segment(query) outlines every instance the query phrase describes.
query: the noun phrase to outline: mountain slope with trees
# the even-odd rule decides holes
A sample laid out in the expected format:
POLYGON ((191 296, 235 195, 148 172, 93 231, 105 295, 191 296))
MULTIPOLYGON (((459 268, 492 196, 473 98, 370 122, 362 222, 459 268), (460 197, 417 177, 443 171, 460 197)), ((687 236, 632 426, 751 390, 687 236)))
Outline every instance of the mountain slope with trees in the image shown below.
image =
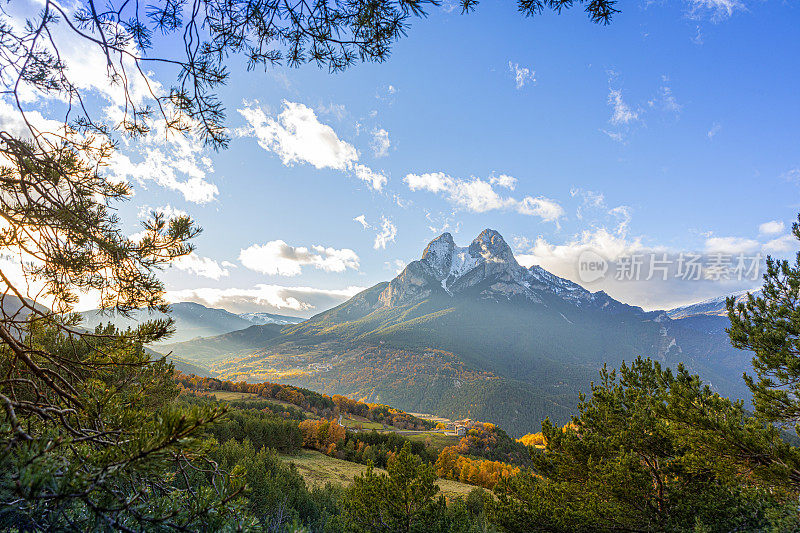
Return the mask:
POLYGON ((701 330, 682 320, 672 320, 663 312, 650 312, 618 302, 602 291, 594 293, 537 267, 521 267, 498 232, 486 229, 467 247, 459 248, 447 232, 430 243, 420 259, 411 263, 391 282, 377 284, 340 305, 299 324, 286 327, 260 350, 213 366, 216 371, 230 378, 257 380, 275 374, 303 386, 391 403, 403 409, 439 413, 454 418, 470 416, 496 422, 517 434, 529 433, 543 416, 566 422, 578 397, 604 363, 615 366, 645 355, 671 366, 683 362, 722 393, 743 398, 749 393, 739 378, 749 359, 744 353, 732 348, 722 332, 701 330))

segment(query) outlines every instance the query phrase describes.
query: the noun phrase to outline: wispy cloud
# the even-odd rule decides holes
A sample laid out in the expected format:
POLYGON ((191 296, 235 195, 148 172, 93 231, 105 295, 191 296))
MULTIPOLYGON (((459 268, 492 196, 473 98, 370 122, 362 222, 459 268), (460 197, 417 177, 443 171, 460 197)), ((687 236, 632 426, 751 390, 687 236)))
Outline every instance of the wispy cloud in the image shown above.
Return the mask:
POLYGON ((353 218, 353 221, 358 222, 363 228, 364 229, 370 229, 371 225, 366 221, 366 215, 362 214, 358 216, 353 218))
POLYGON ((631 108, 624 100, 621 90, 610 88, 607 101, 612 110, 612 114, 609 120, 610 124, 617 126, 622 125, 626 125, 639 119, 639 113, 631 108))
POLYGON ((174 207, 169 204, 165 205, 166 206, 151 207, 147 205, 140 206, 137 214, 138 218, 144 220, 150 218, 154 212, 163 215, 167 220, 183 216, 187 216, 187 212, 183 210, 174 207))
POLYGON ((372 140, 370 145, 374 155, 377 159, 388 155, 391 144, 389 137, 389 133, 387 130, 380 128, 375 128, 372 132, 372 140))
POLYGON ((746 11, 747 8, 744 2, 739 0, 686 0, 688 7, 690 17, 695 18, 709 18, 714 21, 717 22, 727 19, 734 15, 738 11, 746 11))
POLYGON ((726 237, 710 237, 705 240, 705 252, 712 254, 716 253, 727 254, 744 254, 753 253, 759 250, 761 245, 757 240, 749 238, 730 236, 726 237))
POLYGON ((404 270, 406 266, 406 262, 400 259, 396 259, 392 261, 388 261, 384 262, 384 268, 392 271, 395 275, 399 274, 404 270))
POLYGON ((397 229, 391 220, 385 217, 382 217, 380 229, 376 235, 373 245, 374 249, 385 249, 389 242, 394 242, 397 234, 397 229))
POLYGON ((682 109, 682 105, 679 104, 673 93, 672 88, 668 85, 669 79, 665 76, 662 77, 664 84, 660 87, 659 92, 658 101, 661 107, 666 111, 677 115, 682 109))
POLYGON ((800 167, 796 167, 788 170, 782 174, 781 173, 781 178, 786 181, 791 182, 796 184, 800 184, 800 167))
POLYGON ((514 78, 516 89, 522 89, 527 84, 536 84, 536 73, 531 69, 509 61, 508 64, 508 70, 514 78))
POLYGON ((394 242, 397 234, 397 228, 390 218, 383 216, 382 215, 380 224, 373 225, 368 222, 365 215, 363 214, 354 218, 353 221, 358 222, 364 230, 375 229, 376 231, 375 237, 373 245, 374 249, 385 249, 388 243, 394 242))
MULTIPOLYGON (((487 181, 477 178, 466 180, 452 177, 442 172, 433 172, 421 174, 408 174, 403 180, 412 191, 423 190, 445 196, 451 203, 462 209, 477 213, 481 213, 493 210, 512 210, 524 215, 539 216, 542 220, 557 222, 564 214, 564 209, 555 201, 542 196, 536 197, 526 196, 520 199, 502 196, 494 189, 491 179, 487 181)), ((511 181, 507 175, 504 181, 507 186, 511 181)))
POLYGON ((303 286, 286 286, 267 284, 260 284, 247 288, 199 288, 168 291, 166 295, 170 302, 190 301, 211 307, 221 307, 233 312, 268 312, 293 311, 305 316, 313 310, 330 308, 348 299, 364 289, 364 287, 350 286, 343 289, 325 289, 303 286))

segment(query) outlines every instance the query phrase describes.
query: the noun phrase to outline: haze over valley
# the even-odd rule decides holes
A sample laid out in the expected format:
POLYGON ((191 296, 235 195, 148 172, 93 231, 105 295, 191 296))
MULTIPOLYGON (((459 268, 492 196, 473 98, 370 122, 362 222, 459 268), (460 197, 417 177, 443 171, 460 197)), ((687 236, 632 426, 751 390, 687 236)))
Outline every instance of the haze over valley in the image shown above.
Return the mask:
MULTIPOLYGON (((617 301, 601 291, 591 292, 538 266, 522 267, 501 234, 487 228, 467 246, 458 247, 450 233, 444 233, 429 243, 418 260, 410 263, 393 279, 368 288, 346 302, 307 319, 271 315, 244 316, 191 303, 174 303, 172 314, 178 331, 173 338, 152 347, 207 369, 207 374, 234 381, 291 383, 330 394, 343 394, 370 402, 385 403, 407 411, 432 413, 454 419, 471 418, 496 423, 515 434, 529 433, 546 417, 565 424, 574 413, 579 391, 585 392, 603 364, 614 368, 639 356, 649 357, 671 368, 683 363, 719 393, 731 397, 749 399, 749 392, 741 381, 741 373, 750 367, 751 354, 731 347, 725 329, 728 325, 724 298, 666 311, 649 311, 617 301)), ((114 318, 89 312, 83 314, 88 324, 114 318)), ((146 312, 133 318, 147 318, 146 312)))

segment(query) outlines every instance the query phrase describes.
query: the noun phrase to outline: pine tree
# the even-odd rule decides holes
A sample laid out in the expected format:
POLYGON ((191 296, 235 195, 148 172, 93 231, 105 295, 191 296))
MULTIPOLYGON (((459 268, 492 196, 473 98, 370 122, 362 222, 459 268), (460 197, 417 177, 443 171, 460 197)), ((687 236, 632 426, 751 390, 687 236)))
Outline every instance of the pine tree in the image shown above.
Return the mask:
POLYGON ((435 515, 443 513, 443 507, 435 498, 439 488, 435 483, 436 475, 432 465, 423 464, 420 458, 411 453, 410 443, 406 442, 400 452, 388 462, 388 474, 376 474, 371 465, 364 474, 357 476, 347 492, 345 503, 345 520, 355 531, 382 532, 417 532, 430 531, 431 523, 442 518, 435 515))
MULTIPOLYGON (((744 380, 752 392, 756 415, 764 421, 783 425, 800 423, 800 252, 792 266, 788 260, 778 260, 768 257, 763 287, 759 293, 748 295, 746 301, 737 303, 730 297, 727 302, 728 315, 731 324, 728 333, 734 347, 755 352, 752 361, 755 377, 745 373, 744 380)), ((800 224, 793 223, 792 233, 800 241, 800 224)))

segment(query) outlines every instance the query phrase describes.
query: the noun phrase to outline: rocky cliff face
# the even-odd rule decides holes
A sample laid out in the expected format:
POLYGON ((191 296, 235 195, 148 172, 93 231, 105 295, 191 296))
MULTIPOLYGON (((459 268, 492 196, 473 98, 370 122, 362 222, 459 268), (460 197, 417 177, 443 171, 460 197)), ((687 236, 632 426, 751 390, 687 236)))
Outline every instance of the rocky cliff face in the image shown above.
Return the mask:
POLYGON ((491 229, 485 229, 466 247, 457 247, 451 233, 444 233, 429 243, 419 260, 413 262, 384 289, 379 298, 380 304, 386 306, 409 304, 429 297, 434 294, 455 296, 471 289, 479 289, 479 298, 508 300, 522 298, 535 303, 541 303, 543 294, 554 294, 576 305, 608 305, 610 301, 615 302, 603 293, 598 296, 570 281, 556 276, 536 265, 526 269, 517 262, 511 249, 499 233, 491 229))

